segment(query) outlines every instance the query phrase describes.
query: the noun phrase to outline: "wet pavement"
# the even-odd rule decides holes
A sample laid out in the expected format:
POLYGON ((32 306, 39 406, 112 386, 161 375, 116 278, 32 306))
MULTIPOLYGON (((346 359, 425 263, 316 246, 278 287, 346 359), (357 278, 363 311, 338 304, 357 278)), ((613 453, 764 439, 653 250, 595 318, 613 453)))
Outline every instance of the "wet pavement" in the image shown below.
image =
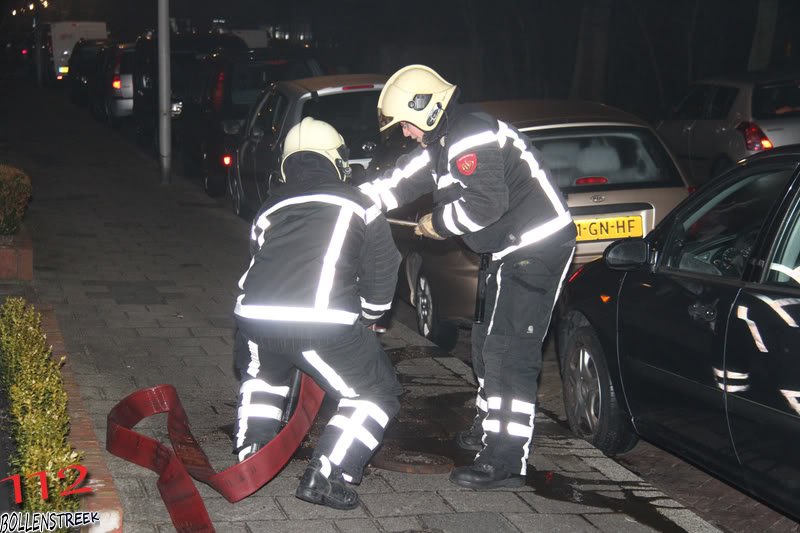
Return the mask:
MULTIPOLYGON (((3 162, 24 168, 33 178, 34 196, 25 223, 34 241, 34 282, 29 286, 0 286, 0 295, 22 290, 33 302, 54 307, 68 351, 67 364, 79 380, 81 398, 89 411, 98 440, 104 446, 107 413, 115 403, 136 389, 169 382, 177 388, 194 433, 217 470, 233 465, 229 428, 235 416, 237 388, 231 363, 233 325, 232 312, 238 278, 248 262, 248 225, 194 185, 176 177, 172 186, 161 188, 155 163, 125 142, 123 134, 91 121, 86 113, 69 105, 64 95, 34 88, 23 81, 2 85, 3 108, 0 123, 3 162)), ((299 501, 293 494, 307 457, 306 445, 273 481, 245 500, 232 505, 202 484, 199 488, 218 531, 454 531, 609 531, 717 531, 714 526, 584 441, 575 438, 541 408, 535 417, 536 431, 527 485, 513 490, 472 491, 451 484, 442 465, 465 464, 470 458, 453 450, 452 435, 471 420, 475 384, 469 367, 458 357, 438 351, 397 319, 381 338, 406 389, 399 418, 387 431, 386 461, 373 463, 359 489, 363 505, 352 511, 337 511, 299 501)), ((124 532, 173 531, 151 472, 107 454, 106 458, 124 507, 124 532)), ((166 442, 165 419, 155 416, 137 425, 137 430, 166 442)))

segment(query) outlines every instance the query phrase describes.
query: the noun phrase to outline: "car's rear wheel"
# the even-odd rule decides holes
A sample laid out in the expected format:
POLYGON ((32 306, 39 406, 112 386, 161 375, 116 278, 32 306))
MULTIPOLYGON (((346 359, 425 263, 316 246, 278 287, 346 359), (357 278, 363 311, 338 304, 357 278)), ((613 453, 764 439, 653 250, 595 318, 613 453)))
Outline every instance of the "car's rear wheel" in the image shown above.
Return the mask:
POLYGON ((571 430, 580 437, 590 442, 606 454, 613 455, 626 452, 633 448, 638 441, 638 437, 632 427, 611 381, 605 354, 594 330, 587 325, 573 330, 568 340, 562 363, 563 397, 566 414, 571 430))
POLYGON ((434 300, 432 288, 428 278, 424 273, 420 273, 417 279, 415 304, 417 323, 419 333, 442 349, 448 351, 455 347, 458 337, 458 326, 442 321, 438 313, 438 304, 434 300))

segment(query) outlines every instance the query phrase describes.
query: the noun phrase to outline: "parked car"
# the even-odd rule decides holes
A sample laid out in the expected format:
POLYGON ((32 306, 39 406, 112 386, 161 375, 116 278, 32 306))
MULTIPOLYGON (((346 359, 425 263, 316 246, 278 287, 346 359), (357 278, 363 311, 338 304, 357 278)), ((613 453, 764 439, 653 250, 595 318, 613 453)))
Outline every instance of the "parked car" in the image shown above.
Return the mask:
POLYGON ((632 448, 640 436, 687 459, 796 518, 800 517, 800 457, 795 448, 800 432, 800 218, 800 145, 774 149, 747 159, 697 191, 664 218, 657 228, 644 238, 614 242, 605 250, 605 257, 574 273, 565 288, 558 329, 558 348, 567 417, 572 430, 608 454, 622 453, 632 448))
MULTIPOLYGON (((621 237, 635 238, 646 235, 664 215, 688 195, 688 185, 676 162, 652 128, 642 119, 600 103, 556 100, 525 100, 479 103, 481 109, 514 126, 529 138, 550 175, 565 196, 578 230, 578 243, 573 263, 575 267, 599 257, 610 242, 621 237)), ((401 222, 392 224, 393 234, 403 257, 397 295, 415 305, 419 332, 445 350, 455 346, 460 326, 469 326, 473 323, 479 258, 457 238, 439 242, 414 236, 412 227, 401 223, 412 222, 431 210, 432 200, 429 195, 412 204, 390 212, 388 216, 401 222)))
POLYGON ((135 48, 133 43, 113 43, 104 47, 98 56, 95 70, 88 78, 88 96, 90 109, 96 118, 106 121, 114 127, 123 119, 133 115, 133 68, 135 48))
POLYGON ((667 118, 657 125, 657 130, 679 159, 694 184, 702 184, 747 156, 776 147, 800 142, 800 73, 782 74, 758 72, 704 80, 690 84, 687 94, 667 118))
POLYGON ((75 44, 69 57, 68 64, 67 91, 71 102, 77 105, 83 106, 87 104, 88 100, 88 86, 89 78, 97 67, 98 56, 101 50, 113 42, 107 39, 80 39, 75 44))
MULTIPOLYGON (((196 97, 201 86, 200 81, 202 70, 198 68, 198 62, 212 52, 224 50, 247 50, 247 45, 240 37, 226 33, 216 34, 172 33, 170 37, 171 95, 171 112, 174 124, 179 119, 184 102, 196 97)), ((138 140, 143 144, 152 142, 157 146, 158 124, 158 75, 157 36, 148 33, 137 38, 135 48, 133 86, 134 90, 134 102, 133 121, 138 140)), ((180 129, 176 124, 172 130, 180 129)))
POLYGON ((223 161, 226 144, 222 121, 243 119, 259 95, 271 82, 286 79, 304 78, 321 75, 323 71, 316 59, 304 48, 281 48, 274 47, 237 51, 224 51, 211 54, 199 61, 198 67, 202 72, 200 76, 200 87, 194 97, 184 102, 176 135, 182 155, 184 176, 202 178, 207 193, 212 196, 222 195, 226 191, 227 168, 223 161))
POLYGON ((350 163, 356 175, 365 169, 380 143, 380 136, 376 114, 378 96, 387 77, 376 73, 320 76, 295 80, 278 81, 262 92, 244 120, 226 121, 225 131, 236 140, 230 152, 234 155, 228 173, 233 212, 241 216, 253 215, 269 195, 270 187, 279 185, 280 163, 283 141, 288 130, 307 116, 328 122, 338 130, 345 140, 350 152, 350 163))

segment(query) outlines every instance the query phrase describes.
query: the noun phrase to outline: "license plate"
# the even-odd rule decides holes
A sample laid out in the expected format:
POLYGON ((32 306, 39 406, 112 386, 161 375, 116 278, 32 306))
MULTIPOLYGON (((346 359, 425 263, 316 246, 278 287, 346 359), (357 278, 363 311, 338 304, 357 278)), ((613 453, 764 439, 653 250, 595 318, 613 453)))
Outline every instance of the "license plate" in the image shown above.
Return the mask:
POLYGON ((642 221, 641 216, 632 216, 614 217, 576 220, 575 222, 577 229, 577 241, 613 240, 627 238, 639 237, 643 236, 642 221))

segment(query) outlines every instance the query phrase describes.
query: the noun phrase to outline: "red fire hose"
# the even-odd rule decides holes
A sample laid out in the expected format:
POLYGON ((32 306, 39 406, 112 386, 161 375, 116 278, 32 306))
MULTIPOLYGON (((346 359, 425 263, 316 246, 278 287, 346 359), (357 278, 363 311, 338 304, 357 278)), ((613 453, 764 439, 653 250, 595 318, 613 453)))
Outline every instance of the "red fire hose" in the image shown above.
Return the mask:
POLYGON ((173 385, 161 385, 136 391, 119 402, 108 414, 107 449, 112 454, 151 470, 159 474, 157 486, 177 532, 215 532, 201 497, 190 477, 209 485, 231 502, 236 502, 250 495, 272 479, 290 459, 310 429, 326 393, 310 378, 303 374, 296 408, 288 422, 275 438, 245 461, 220 472, 214 470, 190 430, 186 414, 173 385), (167 412, 167 423, 172 449, 131 429, 145 417, 167 412))

